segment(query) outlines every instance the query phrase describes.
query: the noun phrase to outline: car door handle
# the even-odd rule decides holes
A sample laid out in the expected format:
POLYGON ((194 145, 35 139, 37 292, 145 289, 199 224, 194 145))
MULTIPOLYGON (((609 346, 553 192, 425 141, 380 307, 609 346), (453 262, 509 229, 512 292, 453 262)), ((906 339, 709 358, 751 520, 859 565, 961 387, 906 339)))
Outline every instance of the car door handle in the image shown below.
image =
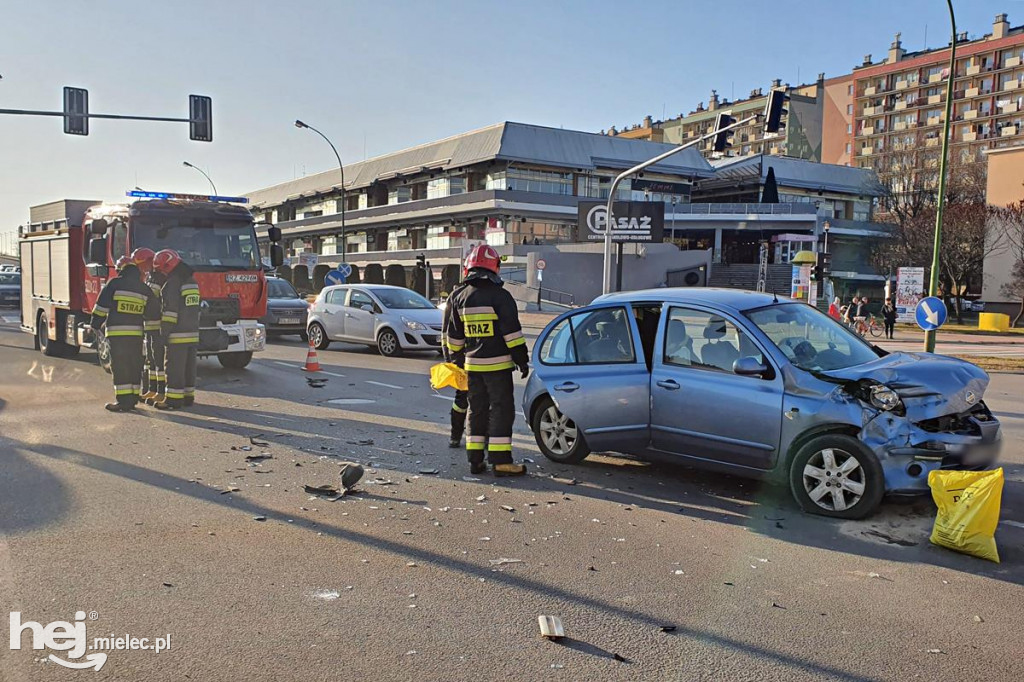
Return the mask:
POLYGON ((573 382, 565 382, 554 387, 556 391, 570 392, 574 391, 580 388, 579 385, 573 382))
POLYGON ((346 318, 350 318, 354 316, 353 315, 349 313, 346 312, 345 315, 346 318))
POLYGON ((656 382, 658 386, 664 388, 668 390, 677 390, 681 387, 679 383, 671 379, 665 380, 660 380, 656 382))

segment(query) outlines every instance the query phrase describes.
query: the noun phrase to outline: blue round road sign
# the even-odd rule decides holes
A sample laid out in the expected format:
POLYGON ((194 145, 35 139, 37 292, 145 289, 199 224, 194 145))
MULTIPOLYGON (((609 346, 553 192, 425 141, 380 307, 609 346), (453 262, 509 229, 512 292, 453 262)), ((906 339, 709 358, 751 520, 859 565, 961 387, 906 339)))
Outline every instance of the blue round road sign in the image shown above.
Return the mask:
POLYGON ((341 263, 334 269, 338 272, 346 279, 351 276, 352 270, 352 266, 347 263, 341 263))
POLYGON ((919 327, 926 331, 934 330, 940 327, 947 321, 948 313, 945 305, 942 300, 936 297, 926 297, 919 302, 916 309, 915 314, 916 321, 919 327))
POLYGON ((342 284, 346 283, 347 275, 351 273, 351 267, 343 265, 343 266, 348 268, 348 272, 346 273, 342 271, 340 267, 337 269, 332 270, 327 273, 324 279, 325 286, 330 286, 342 284))

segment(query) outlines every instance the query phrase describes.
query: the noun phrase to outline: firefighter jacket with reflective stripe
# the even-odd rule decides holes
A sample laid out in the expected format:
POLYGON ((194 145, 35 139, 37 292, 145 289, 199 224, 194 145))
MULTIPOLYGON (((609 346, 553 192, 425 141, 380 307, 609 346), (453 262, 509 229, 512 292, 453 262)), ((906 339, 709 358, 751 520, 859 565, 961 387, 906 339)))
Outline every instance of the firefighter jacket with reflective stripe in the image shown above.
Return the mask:
POLYGON ((169 275, 161 290, 162 307, 161 328, 164 342, 169 345, 176 344, 199 343, 199 323, 201 299, 198 285, 192 276, 192 270, 185 263, 179 263, 169 275))
POLYGON ((151 323, 160 320, 160 308, 159 301, 150 288, 142 282, 140 272, 136 266, 130 265, 124 268, 118 276, 108 282, 101 291, 92 312, 91 326, 97 330, 104 325, 106 337, 133 336, 142 337, 147 322, 151 323))
MULTIPOLYGON (((449 345, 448 341, 449 325, 452 318, 448 313, 448 309, 446 305, 446 311, 443 319, 441 343, 443 355, 446 361, 456 364, 460 367, 464 367, 464 355, 460 348, 458 352, 453 351, 449 345)), ((448 300, 448 306, 452 306, 456 296, 465 286, 465 284, 458 284, 450 294, 448 300)))
MULTIPOLYGON (((167 276, 154 270, 148 275, 147 284, 157 298, 159 304, 162 293, 162 285, 166 282, 167 276)), ((148 332, 160 332, 161 328, 161 322, 159 318, 152 321, 147 320, 145 323, 145 330, 148 332)), ((162 310, 162 302, 160 305, 162 310)))
POLYGON ((484 372, 506 370, 527 365, 529 359, 515 301, 509 292, 504 289, 501 283, 488 277, 473 276, 473 271, 461 289, 456 290, 449 299, 446 312, 447 322, 446 347, 457 359, 464 359, 464 368, 470 372, 484 372))

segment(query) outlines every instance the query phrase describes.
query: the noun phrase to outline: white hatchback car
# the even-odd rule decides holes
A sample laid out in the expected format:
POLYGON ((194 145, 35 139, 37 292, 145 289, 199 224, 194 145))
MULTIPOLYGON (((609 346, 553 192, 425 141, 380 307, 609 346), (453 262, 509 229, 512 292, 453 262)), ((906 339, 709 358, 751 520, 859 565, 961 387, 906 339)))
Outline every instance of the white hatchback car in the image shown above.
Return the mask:
POLYGON ((442 311, 420 294, 403 287, 372 284, 359 285, 342 285, 325 287, 316 298, 309 311, 308 328, 309 340, 320 350, 327 348, 331 342, 336 341, 376 346, 382 355, 390 357, 398 355, 405 350, 441 350, 442 311))

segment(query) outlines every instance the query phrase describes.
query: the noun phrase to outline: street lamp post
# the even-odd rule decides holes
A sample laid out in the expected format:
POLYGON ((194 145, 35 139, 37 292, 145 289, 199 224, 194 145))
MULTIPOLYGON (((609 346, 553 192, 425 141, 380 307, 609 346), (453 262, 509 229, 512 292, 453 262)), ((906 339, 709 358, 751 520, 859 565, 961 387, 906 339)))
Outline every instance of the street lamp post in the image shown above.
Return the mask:
POLYGON ((345 220, 346 218, 346 199, 344 173, 344 169, 340 155, 335 146, 322 132, 300 120, 296 120, 294 124, 297 128, 304 129, 308 129, 316 133, 328 143, 335 155, 337 160, 341 177, 341 209, 340 213, 341 217, 341 262, 346 263, 347 245, 345 220))
MULTIPOLYGON (((829 220, 825 220, 822 226, 822 230, 824 235, 823 254, 828 255, 828 236, 830 231, 831 225, 829 220)), ((830 297, 829 286, 830 277, 822 273, 822 295, 831 303, 830 297)))
MULTIPOLYGON (((931 267, 929 285, 929 296, 937 295, 943 214, 947 178, 946 167, 948 151, 954 88, 956 59, 956 45, 957 37, 954 11, 951 0, 947 0, 951 29, 951 38, 949 70, 946 94, 945 111, 939 173, 938 195, 931 267)), ((934 352, 936 334, 935 330, 925 331, 925 339, 924 348, 925 352, 934 352)))
POLYGON ((197 166, 194 165, 187 161, 183 161, 183 165, 190 168, 194 169, 201 173, 207 180, 210 184, 213 191, 213 195, 217 197, 218 193, 215 184, 207 173, 197 166))

